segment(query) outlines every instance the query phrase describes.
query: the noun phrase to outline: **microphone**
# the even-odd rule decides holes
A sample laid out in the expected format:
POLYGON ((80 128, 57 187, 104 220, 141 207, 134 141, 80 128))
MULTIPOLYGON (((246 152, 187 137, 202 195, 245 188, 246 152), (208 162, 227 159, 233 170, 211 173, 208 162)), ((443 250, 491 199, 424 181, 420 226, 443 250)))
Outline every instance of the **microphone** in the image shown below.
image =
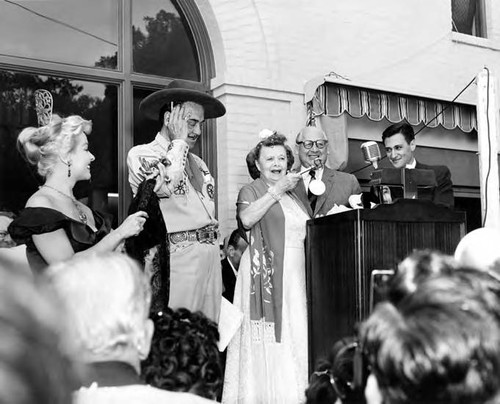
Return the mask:
POLYGON ((374 141, 367 141, 369 142, 364 142, 360 147, 362 151, 364 158, 365 162, 370 163, 372 164, 375 169, 378 169, 378 163, 381 159, 381 153, 378 144, 374 141))
POLYGON ((309 167, 298 173, 300 175, 307 173, 305 172, 313 171, 313 172, 317 169, 321 169, 323 165, 323 164, 320 158, 316 158, 313 160, 313 164, 315 165, 312 165, 309 167))

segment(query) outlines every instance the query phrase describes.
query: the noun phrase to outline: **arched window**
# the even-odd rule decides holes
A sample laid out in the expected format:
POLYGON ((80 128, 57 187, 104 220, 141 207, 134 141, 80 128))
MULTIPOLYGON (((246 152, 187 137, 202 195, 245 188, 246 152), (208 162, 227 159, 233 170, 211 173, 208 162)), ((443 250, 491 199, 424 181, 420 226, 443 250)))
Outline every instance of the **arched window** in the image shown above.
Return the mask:
MULTIPOLYGON (((125 214, 131 198, 127 179, 126 154, 132 145, 152 141, 158 129, 155 122, 144 121, 138 112, 138 105, 145 96, 169 83, 172 79, 181 78, 207 83, 214 74, 214 62, 207 32, 194 0, 90 0, 83 2, 76 0, 61 2, 0 2, 1 25, 0 36, 9 39, 0 42, 0 209, 19 211, 41 181, 20 157, 15 147, 17 135, 22 128, 37 125, 32 93, 39 88, 45 88, 54 95, 54 111, 62 115, 77 114, 93 120, 93 132, 89 137, 90 149, 97 159, 92 165, 92 181, 78 186, 77 196, 95 208, 114 214, 116 221, 125 214)), ((196 152, 202 156, 216 176, 215 136, 203 136, 203 141, 196 152)), ((206 125, 205 132, 216 128, 206 125)))

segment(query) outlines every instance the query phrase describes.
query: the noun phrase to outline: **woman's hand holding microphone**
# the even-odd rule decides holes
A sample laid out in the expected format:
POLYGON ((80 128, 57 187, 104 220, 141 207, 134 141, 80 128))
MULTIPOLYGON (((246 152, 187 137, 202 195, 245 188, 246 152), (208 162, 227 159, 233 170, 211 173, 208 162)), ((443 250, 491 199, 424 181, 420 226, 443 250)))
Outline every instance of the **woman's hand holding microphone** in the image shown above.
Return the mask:
POLYGON ((287 192, 295 188, 302 176, 298 173, 289 172, 272 186, 270 187, 268 191, 274 199, 278 200, 281 199, 282 195, 287 192))

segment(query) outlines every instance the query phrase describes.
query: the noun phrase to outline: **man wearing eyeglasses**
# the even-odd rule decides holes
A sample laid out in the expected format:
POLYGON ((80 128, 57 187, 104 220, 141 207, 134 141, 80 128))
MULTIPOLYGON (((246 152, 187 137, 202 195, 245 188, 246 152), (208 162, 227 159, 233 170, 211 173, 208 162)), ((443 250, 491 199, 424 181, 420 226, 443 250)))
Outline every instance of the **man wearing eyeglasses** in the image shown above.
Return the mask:
POLYGON ((310 167, 314 167, 302 175, 303 184, 299 184, 296 189, 297 195, 301 198, 305 205, 309 207, 311 217, 318 217, 326 215, 339 206, 348 206, 348 200, 351 195, 360 193, 361 189, 357 179, 354 175, 331 169, 325 165, 328 155, 329 144, 325 133, 319 128, 310 126, 302 129, 297 136, 296 141, 301 168, 301 172, 310 167), (315 180, 322 181, 325 185, 325 191, 320 195, 314 195, 310 190, 311 182, 315 180))

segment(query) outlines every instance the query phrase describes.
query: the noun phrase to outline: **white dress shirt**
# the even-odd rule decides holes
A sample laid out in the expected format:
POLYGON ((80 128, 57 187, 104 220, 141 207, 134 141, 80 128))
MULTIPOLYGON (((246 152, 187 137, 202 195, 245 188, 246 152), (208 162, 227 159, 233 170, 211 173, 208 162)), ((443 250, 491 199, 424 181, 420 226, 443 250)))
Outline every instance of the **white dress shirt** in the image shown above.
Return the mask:
MULTIPOLYGON (((309 187, 309 185, 312 179, 311 174, 310 176, 310 171, 303 173, 302 176, 306 192, 307 194, 309 187)), ((323 175, 324 167, 315 170, 315 179, 317 180, 321 180, 323 175)), ((301 166, 300 172, 306 169, 305 167, 301 166)))
POLYGON ((416 160, 417 159, 413 158, 411 163, 408 164, 404 167, 407 169, 415 169, 416 165, 416 160))

